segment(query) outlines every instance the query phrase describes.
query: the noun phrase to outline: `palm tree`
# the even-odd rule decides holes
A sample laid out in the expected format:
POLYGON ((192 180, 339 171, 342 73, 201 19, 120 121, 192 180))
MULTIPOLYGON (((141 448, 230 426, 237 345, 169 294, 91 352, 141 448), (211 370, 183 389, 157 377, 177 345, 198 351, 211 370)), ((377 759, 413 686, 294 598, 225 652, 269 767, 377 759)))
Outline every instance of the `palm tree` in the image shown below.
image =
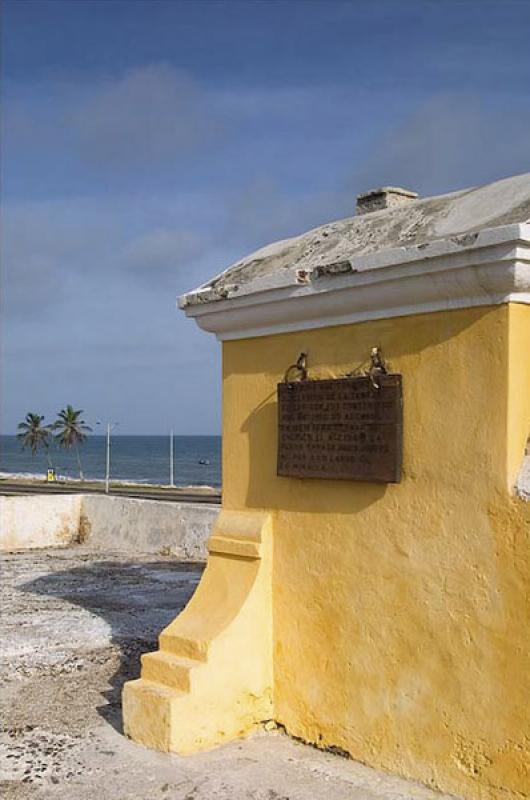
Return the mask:
POLYGON ((45 417, 35 413, 28 412, 24 421, 18 424, 17 429, 21 432, 17 433, 17 438, 22 444, 22 449, 29 448, 34 457, 40 449, 45 449, 48 466, 53 467, 49 453, 49 448, 51 437, 51 430, 49 426, 41 425, 45 417))
POLYGON ((62 409, 58 414, 58 418, 51 428, 56 431, 55 438, 59 445, 65 449, 70 449, 74 447, 78 464, 80 480, 84 479, 79 451, 79 444, 81 444, 87 439, 87 433, 93 430, 80 418, 84 410, 76 410, 69 404, 66 409, 62 409))

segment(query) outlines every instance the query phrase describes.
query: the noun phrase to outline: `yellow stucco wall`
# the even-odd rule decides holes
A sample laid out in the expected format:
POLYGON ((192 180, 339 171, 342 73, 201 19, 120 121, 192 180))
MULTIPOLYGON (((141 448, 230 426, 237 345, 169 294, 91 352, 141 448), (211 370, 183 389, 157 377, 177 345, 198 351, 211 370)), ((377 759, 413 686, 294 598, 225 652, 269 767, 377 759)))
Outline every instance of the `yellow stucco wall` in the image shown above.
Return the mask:
POLYGON ((509 306, 509 372, 508 397, 507 468, 509 486, 512 485, 519 469, 521 457, 521 450, 526 437, 530 437, 530 329, 530 306, 514 303, 509 306))
POLYGON ((224 509, 263 509, 272 513, 274 546, 273 573, 274 717, 294 735, 323 746, 338 746, 360 760, 470 798, 512 798, 530 795, 530 506, 509 494, 530 429, 530 307, 513 305, 427 314, 225 343, 223 347, 224 392, 223 481, 224 509), (276 385, 301 351, 307 351, 311 378, 340 376, 365 361, 373 345, 379 345, 393 370, 404 375, 404 459, 402 484, 386 485, 276 477, 276 385))

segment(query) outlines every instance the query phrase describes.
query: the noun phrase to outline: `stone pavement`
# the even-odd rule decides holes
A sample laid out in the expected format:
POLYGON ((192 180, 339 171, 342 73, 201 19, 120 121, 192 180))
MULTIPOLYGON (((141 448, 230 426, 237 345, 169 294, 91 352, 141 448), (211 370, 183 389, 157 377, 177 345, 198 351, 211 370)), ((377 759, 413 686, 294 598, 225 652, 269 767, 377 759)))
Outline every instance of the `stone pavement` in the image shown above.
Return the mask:
POLYGON ((329 800, 442 800, 447 797, 348 760, 295 742, 279 731, 261 733, 210 752, 186 758, 149 751, 129 741, 121 733, 120 691, 124 681, 139 674, 139 654, 155 648, 158 633, 186 603, 200 578, 203 566, 161 557, 131 557, 125 554, 94 553, 82 547, 3 556, 0 595, 2 614, 0 672, 2 679, 0 745, 0 795, 7 800, 47 800, 213 800, 308 800, 325 796, 329 800))

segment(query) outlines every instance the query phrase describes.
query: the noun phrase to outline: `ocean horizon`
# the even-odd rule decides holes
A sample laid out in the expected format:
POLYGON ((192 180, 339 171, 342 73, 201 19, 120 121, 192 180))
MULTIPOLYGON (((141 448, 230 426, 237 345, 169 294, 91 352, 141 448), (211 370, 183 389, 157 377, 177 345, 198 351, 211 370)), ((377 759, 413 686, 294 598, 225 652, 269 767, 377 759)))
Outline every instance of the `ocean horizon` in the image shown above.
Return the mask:
MULTIPOLYGON (((145 484, 170 485, 170 435, 121 435, 111 436, 111 462, 110 481, 145 484)), ((221 436, 190 436, 174 435, 174 485, 179 486, 204 486, 221 487, 221 436)), ((39 451, 34 457, 28 449, 23 450, 15 435, 0 435, 0 478, 17 477, 44 478, 49 465, 44 451, 39 451)), ((106 436, 91 434, 80 448, 80 454, 85 480, 105 480, 106 436)), ((54 442, 49 449, 50 459, 59 479, 75 479, 80 477, 74 450, 62 450, 54 442)))

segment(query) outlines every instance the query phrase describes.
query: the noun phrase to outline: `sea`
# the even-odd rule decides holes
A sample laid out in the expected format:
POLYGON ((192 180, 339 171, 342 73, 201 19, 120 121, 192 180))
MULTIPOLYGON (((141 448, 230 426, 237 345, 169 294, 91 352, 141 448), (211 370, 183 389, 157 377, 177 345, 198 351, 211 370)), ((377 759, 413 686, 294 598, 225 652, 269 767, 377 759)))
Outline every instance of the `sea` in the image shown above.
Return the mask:
MULTIPOLYGON (((111 437, 110 481, 143 484, 170 485, 170 436, 130 435, 116 435, 111 437)), ((179 486, 221 486, 221 436, 180 436, 174 435, 174 485, 179 486)), ((49 466, 45 455, 41 450, 34 457, 29 450, 22 450, 21 445, 15 436, 1 435, 0 440, 0 477, 44 477, 49 466)), ((106 436, 90 435, 80 447, 80 454, 85 480, 105 480, 106 436)), ((49 455, 58 478, 73 479, 80 478, 74 450, 63 450, 53 443, 49 450, 49 455)))

